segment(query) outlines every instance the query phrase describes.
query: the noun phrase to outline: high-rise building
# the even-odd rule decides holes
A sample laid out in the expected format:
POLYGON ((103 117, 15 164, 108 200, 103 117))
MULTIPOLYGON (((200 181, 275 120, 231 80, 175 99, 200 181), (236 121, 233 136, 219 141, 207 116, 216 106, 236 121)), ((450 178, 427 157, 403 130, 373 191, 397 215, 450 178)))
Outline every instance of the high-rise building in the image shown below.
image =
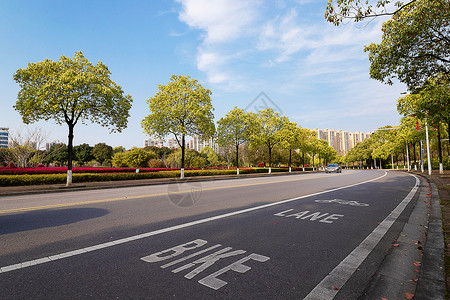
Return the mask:
POLYGON ((215 143, 214 139, 202 140, 201 139, 199 136, 195 136, 190 140, 188 141, 186 145, 188 149, 192 149, 197 151, 200 152, 204 147, 208 147, 212 148, 215 152, 218 152, 218 147, 217 143, 215 143))
POLYGON ((9 130, 9 128, 1 127, 0 128, 0 148, 8 148, 9 130))
POLYGON ((361 142, 370 137, 370 133, 356 132, 351 132, 340 130, 337 131, 332 129, 315 129, 318 139, 326 140, 331 147, 336 151, 338 155, 346 155, 357 143, 361 142))
POLYGON ((144 147, 154 146, 159 148, 164 147, 164 141, 160 139, 158 139, 154 140, 150 138, 144 141, 144 147))
POLYGON ((169 138, 167 142, 167 147, 171 149, 175 149, 180 148, 180 147, 176 139, 174 138, 169 138))

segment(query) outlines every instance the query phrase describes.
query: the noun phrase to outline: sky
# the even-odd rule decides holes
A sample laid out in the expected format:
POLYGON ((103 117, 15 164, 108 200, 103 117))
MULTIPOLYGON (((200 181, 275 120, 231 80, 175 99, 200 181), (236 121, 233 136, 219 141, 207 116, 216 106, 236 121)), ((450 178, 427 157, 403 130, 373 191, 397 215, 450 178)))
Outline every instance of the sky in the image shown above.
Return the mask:
POLYGON ((125 93, 132 95, 133 101, 127 128, 120 133, 110 134, 108 129, 92 123, 75 125, 74 145, 87 143, 92 146, 100 142, 113 146, 143 147, 146 137, 141 126, 142 119, 149 114, 148 99, 154 96, 159 85, 166 85, 173 74, 190 76, 212 91, 215 121, 226 115, 234 106, 255 112, 259 109, 272 108, 304 128, 314 128, 370 132, 382 126, 398 124, 400 117, 396 110, 396 101, 407 88, 402 84, 386 85, 370 78, 368 54, 364 52, 364 45, 381 42, 381 23, 387 20, 382 18, 363 23, 350 23, 337 27, 324 20, 327 0, 131 0, 123 1, 107 0, 50 1, 0 0, 0 127, 9 127, 12 135, 38 128, 45 133, 49 142, 56 140, 67 143, 68 130, 66 125, 58 125, 52 121, 40 121, 31 125, 24 125, 18 112, 13 109, 20 88, 12 78, 17 70, 47 58, 56 61, 62 56, 73 57, 78 50, 94 65, 100 60, 109 67, 112 80, 121 86, 125 93))

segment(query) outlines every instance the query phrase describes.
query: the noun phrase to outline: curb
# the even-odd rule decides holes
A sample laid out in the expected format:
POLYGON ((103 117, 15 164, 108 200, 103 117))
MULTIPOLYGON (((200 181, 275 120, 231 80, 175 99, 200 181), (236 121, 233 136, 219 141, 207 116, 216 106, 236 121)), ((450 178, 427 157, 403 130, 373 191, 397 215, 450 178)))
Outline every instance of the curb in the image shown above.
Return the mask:
POLYGON ((399 236, 395 241, 396 245, 391 248, 360 299, 413 299, 431 299, 436 300, 445 299, 446 292, 444 270, 444 245, 442 227, 442 218, 438 192, 434 184, 427 177, 416 174, 421 180, 420 188, 413 204, 414 206, 411 213, 403 227, 399 236))

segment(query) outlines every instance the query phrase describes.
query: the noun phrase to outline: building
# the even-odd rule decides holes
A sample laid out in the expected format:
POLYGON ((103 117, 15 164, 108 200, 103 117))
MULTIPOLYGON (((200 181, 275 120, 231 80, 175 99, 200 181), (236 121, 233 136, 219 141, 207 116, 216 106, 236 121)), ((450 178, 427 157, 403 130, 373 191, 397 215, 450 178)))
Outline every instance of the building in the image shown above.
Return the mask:
POLYGON ((145 140, 144 143, 144 147, 154 146, 156 147, 160 147, 158 148, 164 147, 164 141, 160 139, 158 139, 154 140, 149 138, 150 139, 145 140))
POLYGON ((0 148, 8 148, 9 130, 9 128, 1 127, 0 128, 0 148))
POLYGON ((58 141, 54 141, 49 143, 47 141, 46 146, 46 151, 49 151, 50 148, 55 145, 59 143, 58 141))
POLYGON ((174 138, 169 138, 167 142, 167 147, 171 149, 176 149, 180 148, 180 147, 176 139, 174 138))
POLYGON ((186 143, 186 148, 195 150, 199 152, 205 147, 209 147, 213 149, 216 152, 218 152, 218 147, 217 143, 215 143, 214 139, 202 140, 201 139, 199 136, 194 136, 193 138, 186 143))
POLYGON ((361 142, 370 137, 370 133, 356 132, 351 132, 340 130, 328 129, 322 130, 324 129, 315 129, 318 139, 321 139, 327 141, 329 146, 331 146, 336 151, 338 155, 346 155, 357 143, 361 142))

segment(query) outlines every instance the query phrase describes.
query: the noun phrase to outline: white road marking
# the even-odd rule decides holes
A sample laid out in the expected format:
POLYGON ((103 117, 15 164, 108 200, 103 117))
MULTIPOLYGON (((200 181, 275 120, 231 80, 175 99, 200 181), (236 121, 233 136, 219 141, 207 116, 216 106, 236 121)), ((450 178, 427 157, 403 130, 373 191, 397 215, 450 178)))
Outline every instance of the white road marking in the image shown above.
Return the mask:
POLYGON ((396 208, 380 223, 366 239, 362 241, 358 247, 356 248, 337 266, 303 299, 308 300, 324 300, 333 299, 340 290, 334 288, 335 286, 341 288, 348 280, 372 251, 379 242, 384 236, 392 225, 404 210, 417 192, 420 181, 417 176, 411 174, 416 180, 415 186, 396 208))
POLYGON ((216 216, 186 223, 165 228, 125 238, 80 249, 66 252, 51 256, 12 265, 6 266, 0 268, 0 273, 4 273, 15 270, 31 266, 45 263, 90 252, 109 247, 161 234, 209 222, 258 210, 270 207, 295 201, 306 198, 340 190, 360 185, 380 179, 386 176, 388 172, 384 172, 384 175, 372 179, 357 183, 312 194, 290 199, 284 200, 255 207, 241 210, 216 216))

